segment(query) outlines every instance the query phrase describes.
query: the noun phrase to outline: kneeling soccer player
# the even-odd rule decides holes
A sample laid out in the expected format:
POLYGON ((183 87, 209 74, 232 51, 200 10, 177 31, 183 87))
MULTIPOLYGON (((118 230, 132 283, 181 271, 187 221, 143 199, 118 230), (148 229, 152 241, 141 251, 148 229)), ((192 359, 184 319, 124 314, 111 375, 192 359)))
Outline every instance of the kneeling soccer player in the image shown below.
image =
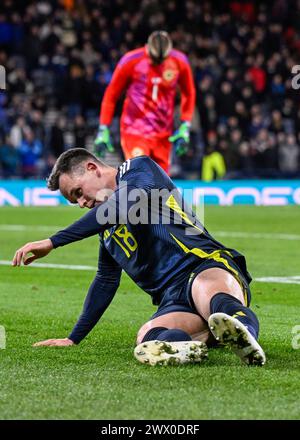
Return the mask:
POLYGON ((27 264, 48 254, 51 250, 96 234, 100 235, 98 270, 87 294, 82 313, 68 338, 42 341, 34 345, 63 346, 77 344, 91 331, 111 302, 118 288, 122 269, 146 292, 152 297, 153 304, 158 305, 157 311, 147 323, 142 326, 138 333, 134 355, 140 361, 151 365, 160 364, 197 363, 207 356, 207 344, 228 344, 242 361, 249 365, 264 365, 266 356, 258 343, 259 322, 253 311, 249 309, 250 297, 249 283, 251 278, 247 271, 245 258, 235 250, 227 248, 213 238, 183 201, 182 196, 168 176, 154 161, 145 156, 127 160, 117 170, 105 164, 85 149, 70 149, 59 157, 48 179, 49 190, 60 190, 66 199, 83 207, 89 208, 89 212, 70 226, 47 239, 26 244, 14 253, 13 265, 27 264))

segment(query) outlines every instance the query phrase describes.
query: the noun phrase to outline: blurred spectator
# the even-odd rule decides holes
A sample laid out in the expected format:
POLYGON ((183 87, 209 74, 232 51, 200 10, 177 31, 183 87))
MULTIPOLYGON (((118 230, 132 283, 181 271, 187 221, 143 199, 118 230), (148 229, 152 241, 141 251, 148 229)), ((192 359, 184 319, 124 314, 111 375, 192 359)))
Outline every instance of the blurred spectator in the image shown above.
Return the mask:
POLYGON ((66 127, 66 122, 65 118, 59 117, 58 117, 52 127, 50 133, 49 146, 50 154, 54 156, 56 158, 65 151, 64 131, 66 127))
POLYGON ((65 102, 68 107, 68 116, 71 120, 82 112, 82 105, 84 101, 84 85, 85 87, 84 78, 84 72, 83 67, 80 63, 76 61, 70 67, 69 75, 66 80, 65 89, 65 102))
MULTIPOLYGON (((24 131, 31 127, 35 143, 40 143, 40 159, 48 163, 68 146, 85 143, 90 149, 88 134, 94 135, 98 125, 97 116, 104 92, 119 59, 128 51, 144 45, 146 37, 152 30, 165 29, 170 33, 175 48, 186 53, 191 62, 197 89, 197 109, 200 115, 200 130, 193 138, 193 150, 198 161, 204 146, 207 156, 209 147, 223 155, 230 175, 264 177, 299 174, 299 161, 300 123, 299 91, 291 88, 291 67, 299 63, 300 45, 299 41, 300 2, 237 0, 224 3, 192 0, 185 2, 166 0, 160 3, 156 0, 126 2, 122 0, 98 1, 21 1, 1 0, 0 5, 0 64, 6 66, 7 92, 0 94, 0 145, 10 148, 19 147, 25 139, 24 131), (238 141, 237 129, 242 134, 238 141)), ((182 175, 189 177, 184 168, 190 168, 186 160, 178 159, 176 166, 182 169, 182 175)), ((120 104, 116 111, 115 126, 119 127, 120 104)), ((116 165, 121 160, 116 154, 116 165)))
POLYGON ((15 148, 19 146, 22 142, 24 134, 24 130, 26 126, 25 119, 22 117, 18 117, 15 123, 12 127, 10 133, 10 144, 15 148))
POLYGON ((266 128, 267 124, 267 121, 260 112, 258 113, 254 113, 251 120, 249 128, 249 133, 250 137, 254 139, 257 135, 261 129, 266 128))
POLYGON ((77 115, 75 118, 74 123, 74 146, 77 147, 81 148, 85 148, 86 144, 86 138, 88 133, 87 132, 86 125, 85 121, 81 115, 77 115))
POLYGON ((251 142, 252 146, 252 150, 254 155, 254 164, 258 170, 277 170, 277 157, 278 159, 277 150, 277 146, 276 139, 275 135, 271 134, 266 128, 261 128, 257 133, 256 137, 251 142))
POLYGON ((255 92, 257 93, 258 97, 261 97, 266 87, 266 73, 262 66, 264 61, 264 57, 260 53, 256 58, 254 62, 254 65, 249 68, 248 71, 250 79, 253 84, 255 92))
MULTIPOLYGON (((96 79, 96 70, 92 64, 88 64, 85 69, 84 97, 84 110, 87 118, 92 117, 96 117, 96 125, 98 122, 99 102, 101 102, 103 97, 106 85, 98 79, 96 79)), ((89 124, 89 121, 86 122, 89 124)))
POLYGON ((299 160, 300 152, 299 147, 296 142, 296 139, 294 135, 291 134, 286 137, 286 140, 284 136, 279 145, 279 152, 278 150, 279 158, 279 166, 280 170, 288 175, 292 175, 296 174, 299 169, 299 160))
POLYGON ((269 127, 269 130, 274 133, 277 134, 284 131, 283 121, 281 112, 278 110, 273 110, 272 114, 271 115, 271 123, 269 127))
POLYGON ((221 83, 220 90, 217 94, 217 109, 220 121, 226 121, 226 119, 234 114, 235 108, 235 103, 236 99, 233 88, 230 82, 226 81, 225 81, 221 83))
POLYGON ((207 94, 204 98, 203 102, 200 106, 200 116, 205 142, 207 142, 207 133, 211 130, 215 129, 217 125, 218 121, 218 115, 216 110, 215 99, 213 95, 211 94, 207 94))
POLYGON ((42 152, 42 146, 41 142, 37 139, 35 139, 33 131, 28 128, 24 132, 24 139, 21 143, 18 148, 20 154, 21 164, 21 172, 22 178, 34 178, 38 177, 38 171, 39 173, 38 164, 38 160, 41 156, 42 152))
POLYGON ((34 137, 38 140, 44 145, 46 133, 45 132, 45 127, 43 121, 43 116, 41 111, 37 110, 33 110, 31 114, 31 117, 30 126, 33 132, 34 137))
POLYGON ((4 178, 16 177, 19 173, 19 155, 17 150, 11 144, 9 136, 7 136, 4 144, 0 145, 0 169, 2 169, 2 174, 4 178))
POLYGON ((243 140, 242 137, 242 133, 240 129, 236 128, 230 132, 227 149, 223 151, 223 154, 227 170, 229 171, 233 171, 237 169, 238 169, 239 163, 239 149, 241 144, 243 140))
POLYGON ((240 100, 237 100, 235 104, 235 117, 236 117, 238 121, 238 125, 242 132, 244 136, 248 135, 248 128, 250 119, 248 110, 244 102, 240 100))
POLYGON ((239 172, 238 177, 240 178, 244 176, 245 177, 252 177, 253 175, 253 164, 250 145, 248 141, 243 141, 239 146, 238 150, 239 156, 239 166, 238 168, 239 172))
POLYGON ((285 89, 285 85, 284 85, 282 76, 279 74, 275 74, 271 81, 271 86, 272 104, 274 108, 278 109, 282 108, 284 100, 285 89))
POLYGON ((226 173, 226 167, 224 159, 221 153, 217 151, 213 151, 212 149, 208 149, 207 154, 203 157, 202 168, 202 173, 201 177, 203 181, 210 181, 218 179, 222 179, 226 173))

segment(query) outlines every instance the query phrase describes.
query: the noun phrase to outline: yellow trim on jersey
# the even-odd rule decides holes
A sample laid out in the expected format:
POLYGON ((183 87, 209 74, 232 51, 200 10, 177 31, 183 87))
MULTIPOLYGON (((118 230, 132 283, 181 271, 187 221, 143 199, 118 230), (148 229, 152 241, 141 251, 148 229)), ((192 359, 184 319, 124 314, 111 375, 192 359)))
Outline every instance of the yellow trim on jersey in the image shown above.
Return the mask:
POLYGON ((130 254, 128 250, 123 245, 115 236, 116 235, 112 235, 112 237, 116 242, 122 249, 128 258, 130 258, 130 254))
POLYGON ((105 230, 104 233, 104 239, 106 239, 110 236, 110 232, 107 230, 105 230))
POLYGON ((241 311, 239 311, 233 315, 231 316, 235 318, 241 316, 239 317, 245 316, 247 315, 243 312, 241 311))
POLYGON ((201 232, 202 234, 204 230, 195 225, 194 224, 189 218, 187 214, 182 210, 173 195, 172 195, 167 199, 166 204, 167 206, 178 214, 185 222, 201 232))
MULTIPOLYGON (((190 249, 186 246, 172 234, 170 234, 177 244, 182 248, 185 253, 191 253, 195 255, 200 258, 205 259, 203 258, 211 259, 215 261, 223 264, 229 271, 233 273, 236 279, 239 283, 242 289, 244 297, 245 303, 247 306, 248 304, 247 293, 245 288, 240 278, 238 271, 231 267, 227 260, 221 256, 221 250, 217 250, 210 253, 207 253, 199 248, 196 248, 190 249)), ((227 252, 225 252, 229 254, 231 253, 227 252)))
POLYGON ((227 250, 223 250, 223 252, 230 256, 232 258, 233 258, 233 254, 229 251, 227 250))
POLYGON ((131 232, 129 232, 127 226, 121 223, 115 231, 111 236, 124 252, 127 257, 130 258, 132 253, 137 249, 138 245, 138 244, 135 238, 131 232))
POLYGON ((128 231, 128 229, 126 225, 121 225, 115 230, 114 235, 116 235, 123 241, 124 245, 125 246, 126 246, 129 251, 133 252, 137 249, 138 245, 138 244, 135 238, 132 233, 128 231), (133 243, 130 243, 130 239, 131 241, 133 243))
POLYGON ((172 237, 177 243, 184 251, 186 253, 191 253, 199 257, 200 258, 205 258, 212 259, 217 262, 219 262, 223 264, 232 272, 237 276, 238 276, 238 272, 230 266, 227 260, 220 255, 221 251, 219 250, 214 251, 211 253, 207 253, 201 249, 197 248, 189 249, 172 234, 170 234, 172 237))

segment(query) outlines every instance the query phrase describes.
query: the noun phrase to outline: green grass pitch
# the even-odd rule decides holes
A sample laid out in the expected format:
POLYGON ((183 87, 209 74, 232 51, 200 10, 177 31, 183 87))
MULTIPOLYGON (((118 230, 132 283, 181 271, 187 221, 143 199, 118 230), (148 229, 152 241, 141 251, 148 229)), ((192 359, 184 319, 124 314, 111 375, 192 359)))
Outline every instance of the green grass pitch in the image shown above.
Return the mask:
MULTIPOLYGON (((95 328, 79 346, 62 348, 33 348, 31 344, 42 339, 67 336, 79 316, 88 286, 94 275, 92 271, 29 267, 14 268, 2 263, 0 267, 0 325, 5 326, 7 338, 7 348, 0 350, 0 419, 196 419, 300 419, 300 350, 292 348, 292 328, 300 323, 300 284, 252 282, 252 308, 257 313, 261 323, 260 342, 266 351, 267 363, 264 368, 243 366, 228 349, 211 350, 207 361, 202 364, 172 367, 150 367, 138 363, 133 356, 135 336, 140 326, 149 319, 154 310, 148 295, 139 290, 127 276, 123 275, 121 285, 111 305, 95 328)), ((205 225, 214 236, 228 246, 233 247, 246 255, 250 272, 254 278, 300 276, 299 248, 300 244, 299 207, 263 207, 235 206, 231 207, 207 207, 205 211, 205 225)), ((56 226, 65 226, 82 214, 76 207, 22 208, 1 207, 0 212, 0 261, 11 260, 15 250, 26 242, 46 238, 56 231, 56 226), (21 231, 12 225, 25 225, 21 231)), ((39 262, 47 263, 97 266, 98 238, 93 238, 56 250, 39 262)))

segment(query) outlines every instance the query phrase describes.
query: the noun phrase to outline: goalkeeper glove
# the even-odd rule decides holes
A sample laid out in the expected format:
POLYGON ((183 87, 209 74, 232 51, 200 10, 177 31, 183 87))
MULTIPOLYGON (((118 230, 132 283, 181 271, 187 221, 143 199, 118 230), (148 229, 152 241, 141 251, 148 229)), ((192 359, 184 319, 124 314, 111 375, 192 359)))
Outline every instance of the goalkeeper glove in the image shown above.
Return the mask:
POLYGON ((181 156, 187 153, 188 149, 189 139, 190 141, 190 135, 189 131, 190 127, 190 123, 188 122, 182 122, 179 128, 175 131, 173 135, 169 137, 169 141, 173 143, 175 147, 175 152, 177 156, 181 156))
POLYGON ((104 157, 105 155, 106 150, 110 152, 114 152, 114 148, 111 142, 110 132, 108 127, 105 125, 99 125, 98 133, 94 142, 94 150, 96 155, 100 157, 104 157))

